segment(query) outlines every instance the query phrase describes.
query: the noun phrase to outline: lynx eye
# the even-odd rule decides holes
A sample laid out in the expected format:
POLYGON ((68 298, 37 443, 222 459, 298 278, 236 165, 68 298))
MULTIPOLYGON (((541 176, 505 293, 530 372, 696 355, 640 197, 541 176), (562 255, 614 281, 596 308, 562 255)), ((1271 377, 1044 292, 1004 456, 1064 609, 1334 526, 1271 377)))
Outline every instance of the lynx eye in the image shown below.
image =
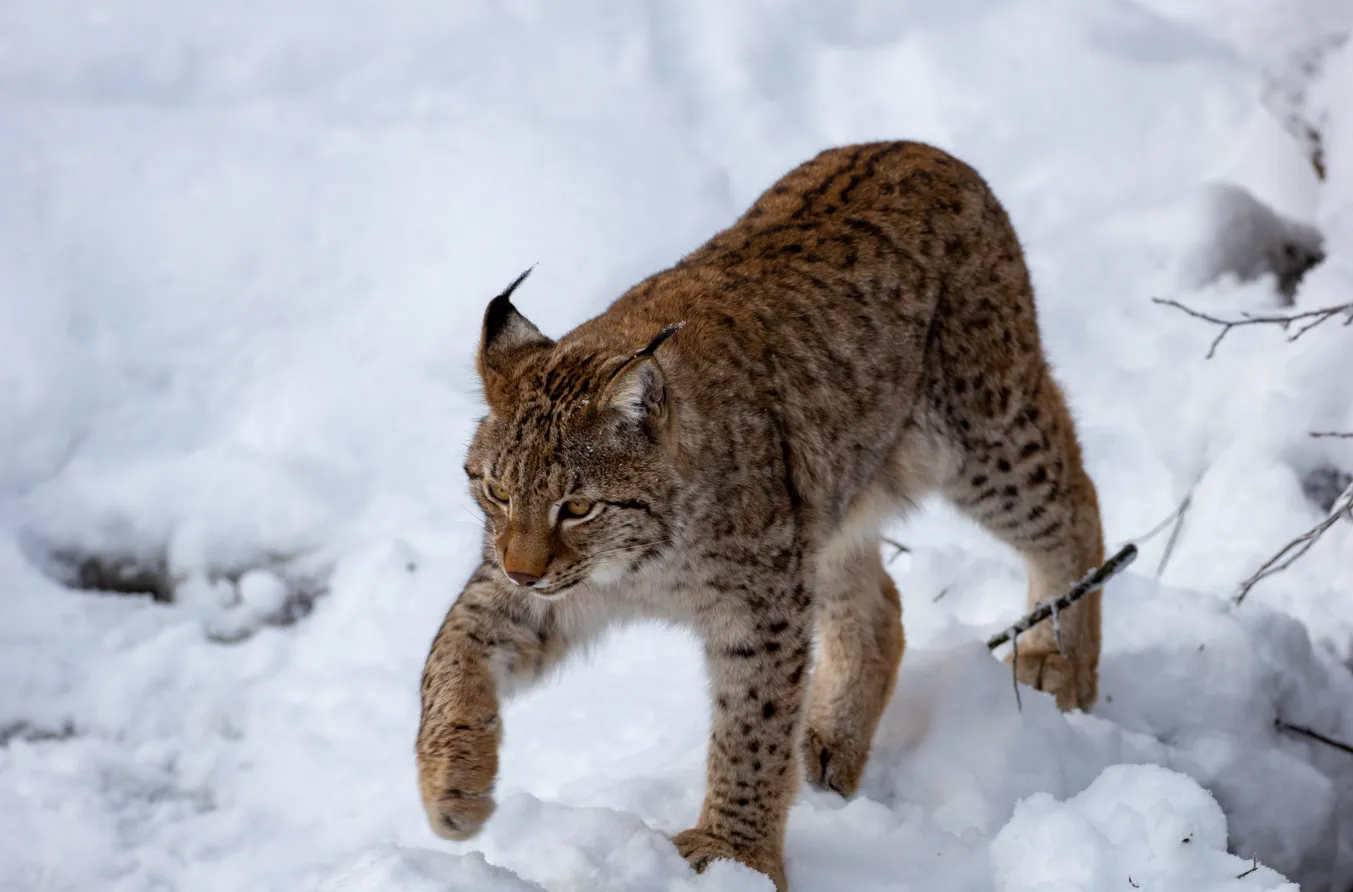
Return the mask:
POLYGON ((491 481, 486 484, 486 490, 492 499, 498 502, 506 504, 510 501, 510 492, 503 486, 495 481, 491 481))
POLYGON ((560 506, 560 517, 567 519, 579 519, 587 516, 592 512, 594 505, 592 501, 579 497, 574 497, 563 502, 560 506))

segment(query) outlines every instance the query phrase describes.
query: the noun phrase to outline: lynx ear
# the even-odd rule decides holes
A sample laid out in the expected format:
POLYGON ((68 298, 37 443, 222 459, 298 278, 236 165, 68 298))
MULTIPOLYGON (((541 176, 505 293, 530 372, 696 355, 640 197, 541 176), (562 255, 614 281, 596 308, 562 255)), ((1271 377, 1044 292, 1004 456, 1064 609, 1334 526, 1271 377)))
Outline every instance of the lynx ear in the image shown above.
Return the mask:
POLYGON ((631 422, 660 421, 666 417, 668 403, 665 376, 654 355, 658 347, 683 326, 684 322, 667 326, 643 349, 634 354, 613 372, 602 397, 602 407, 617 412, 623 418, 631 422))
POLYGON ((620 368, 607 386, 602 398, 602 407, 614 411, 627 421, 640 423, 652 418, 660 418, 664 412, 666 400, 666 388, 664 376, 656 360, 649 355, 629 360, 620 368))
POLYGON ((499 402, 505 393, 511 364, 527 350, 552 347, 554 342, 543 334, 512 305, 510 296, 532 271, 528 268, 501 293, 490 302, 485 312, 477 361, 478 369, 490 404, 499 402))

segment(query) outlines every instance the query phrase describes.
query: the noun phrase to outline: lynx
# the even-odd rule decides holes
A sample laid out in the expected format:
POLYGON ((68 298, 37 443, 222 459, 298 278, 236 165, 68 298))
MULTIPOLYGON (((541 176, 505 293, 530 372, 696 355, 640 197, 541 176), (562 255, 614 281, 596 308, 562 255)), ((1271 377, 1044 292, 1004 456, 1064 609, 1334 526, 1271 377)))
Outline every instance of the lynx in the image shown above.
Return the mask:
MULTIPOLYGON (((781 178, 738 221, 676 264, 633 287, 602 314, 553 341, 516 310, 510 299, 525 274, 487 305, 477 360, 488 410, 472 440, 464 470, 486 518, 483 557, 434 639, 422 681, 422 713, 416 749, 422 798, 434 831, 453 840, 471 837, 491 815, 501 736, 500 703, 611 625, 635 617, 657 617, 689 626, 702 640, 713 698, 705 800, 695 826, 674 836, 674 845, 697 871, 714 859, 737 859, 787 888, 782 852, 786 818, 802 771, 810 784, 848 796, 856 792, 880 715, 889 700, 904 647, 899 593, 881 563, 881 526, 935 492, 1020 553, 1027 563, 1030 603, 1057 593, 1103 560, 1097 493, 1084 468, 1072 420, 1041 348, 1031 284, 1016 234, 1000 203, 974 169, 938 149, 908 141, 829 149, 781 178)), ((1100 610, 1097 594, 1061 614, 1059 646, 1046 622, 1021 641, 1018 679, 1053 695, 1061 709, 1090 708, 1096 697, 1100 610)))

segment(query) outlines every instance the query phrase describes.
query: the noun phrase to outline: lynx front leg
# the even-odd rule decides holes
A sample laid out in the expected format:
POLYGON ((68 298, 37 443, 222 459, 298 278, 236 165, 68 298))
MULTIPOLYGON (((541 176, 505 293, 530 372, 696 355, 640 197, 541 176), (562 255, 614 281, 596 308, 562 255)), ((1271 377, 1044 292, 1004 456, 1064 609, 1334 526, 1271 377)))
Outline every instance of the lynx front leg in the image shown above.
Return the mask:
POLYGON ((698 871, 717 858, 733 858, 769 876, 780 891, 787 888, 783 865, 783 841, 788 812, 798 784, 797 740, 809 651, 809 617, 806 592, 801 583, 786 587, 768 600, 772 606, 759 611, 740 605, 742 616, 714 616, 704 635, 715 710, 708 754, 706 797, 696 826, 673 839, 680 851, 698 871))
POLYGON ((460 840, 475 836, 494 809, 492 793, 498 766, 498 750, 502 734, 499 712, 500 696, 537 679, 566 656, 569 644, 560 631, 558 609, 523 590, 509 588, 493 565, 486 563, 476 570, 438 632, 425 665, 422 682, 422 710, 416 750, 422 800, 433 830, 445 838, 460 840))

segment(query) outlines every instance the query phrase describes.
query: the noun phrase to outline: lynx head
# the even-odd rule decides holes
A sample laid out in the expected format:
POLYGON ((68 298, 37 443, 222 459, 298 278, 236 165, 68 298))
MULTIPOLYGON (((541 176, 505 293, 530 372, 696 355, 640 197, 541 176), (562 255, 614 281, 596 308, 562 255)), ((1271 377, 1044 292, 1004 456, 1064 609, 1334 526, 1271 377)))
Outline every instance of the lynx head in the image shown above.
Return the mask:
POLYGON ((581 582, 604 586, 662 557, 672 537, 669 508, 675 491, 675 418, 667 381, 654 352, 680 325, 655 333, 649 343, 619 351, 550 340, 514 308, 509 296, 528 274, 524 273, 486 309, 477 362, 489 411, 474 435, 465 464, 472 492, 486 514, 486 537, 505 577, 545 598, 561 597, 581 582))

